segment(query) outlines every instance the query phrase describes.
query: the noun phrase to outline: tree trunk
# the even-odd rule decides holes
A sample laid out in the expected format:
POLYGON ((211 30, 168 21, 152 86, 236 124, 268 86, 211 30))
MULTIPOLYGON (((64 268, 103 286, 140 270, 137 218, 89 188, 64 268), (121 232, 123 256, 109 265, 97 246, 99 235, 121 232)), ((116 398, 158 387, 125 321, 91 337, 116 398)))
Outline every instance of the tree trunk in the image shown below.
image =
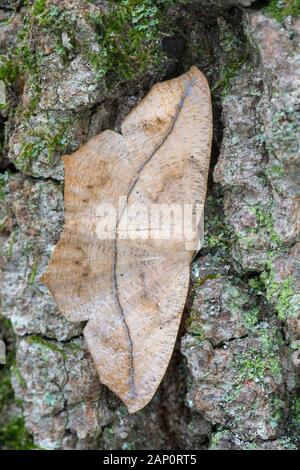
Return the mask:
POLYGON ((0 170, 0 248, 1 338, 7 345, 7 364, 0 369, 0 448, 89 449, 295 449, 299 440, 300 403, 298 398, 300 353, 300 256, 299 229, 300 163, 297 133, 299 129, 299 68, 296 63, 299 52, 300 19, 296 1, 265 2, 262 8, 250 1, 166 0, 129 1, 38 0, 26 2, 9 0, 0 4, 0 170), (213 99, 214 133, 210 175, 205 212, 205 244, 192 264, 192 280, 176 348, 164 379, 150 404, 142 411, 130 415, 122 403, 99 380, 82 335, 84 323, 69 323, 60 313, 49 291, 39 282, 63 227, 63 170, 61 156, 72 151, 104 129, 118 130, 123 118, 157 81, 175 77, 189 69, 193 65, 198 66, 209 80, 213 99))

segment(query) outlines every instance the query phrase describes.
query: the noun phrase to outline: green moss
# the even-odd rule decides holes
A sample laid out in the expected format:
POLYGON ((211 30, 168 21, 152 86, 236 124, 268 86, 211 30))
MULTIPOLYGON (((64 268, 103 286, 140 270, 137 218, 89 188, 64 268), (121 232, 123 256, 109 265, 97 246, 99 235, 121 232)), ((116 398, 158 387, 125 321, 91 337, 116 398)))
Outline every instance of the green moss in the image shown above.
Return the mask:
POLYGON ((12 60, 12 58, 6 55, 0 55, 0 80, 4 81, 6 84, 10 84, 14 82, 16 80, 18 73, 18 67, 16 63, 12 60))
POLYGON ((276 176, 280 177, 284 176, 285 173, 283 167, 279 165, 273 165, 269 167, 267 167, 267 174, 271 176, 276 176))
POLYGON ((72 343, 67 343, 66 346, 67 350, 74 353, 78 352, 82 352, 82 345, 80 343, 78 344, 71 342, 72 343))
POLYGON ((244 45, 234 33, 231 27, 224 21, 219 22, 219 29, 221 53, 221 63, 219 73, 219 78, 216 83, 212 87, 212 92, 220 91, 222 96, 226 96, 230 90, 231 82, 243 65, 247 63, 248 56, 248 52, 244 45))
POLYGON ((258 448, 258 444, 254 442, 246 442, 248 443, 244 443, 242 451, 243 450, 249 450, 249 451, 253 450, 257 450, 258 448))
POLYGON ((0 172, 0 200, 4 200, 5 192, 5 188, 7 181, 7 173, 3 173, 2 175, 0 172))
POLYGON ((31 11, 32 15, 37 16, 41 15, 45 12, 46 8, 46 0, 35 0, 32 6, 31 11))
POLYGON ((265 374, 266 365, 263 356, 262 358, 259 350, 251 348, 246 352, 248 353, 243 355, 239 360, 238 364, 240 377, 241 380, 253 380, 257 378, 262 379, 265 374))
POLYGON ((248 250, 255 249, 263 243, 264 247, 267 246, 268 250, 266 260, 272 261, 276 255, 285 251, 285 245, 280 236, 275 229, 275 226, 272 214, 272 206, 262 207, 260 205, 250 206, 248 211, 255 214, 256 220, 255 227, 249 227, 242 231, 236 234, 236 238, 239 245, 242 249, 248 250))
POLYGON ((252 206, 251 208, 251 212, 255 213, 256 218, 259 228, 266 228, 269 230, 273 230, 274 224, 273 220, 269 213, 259 206, 252 206))
POLYGON ((160 25, 162 21, 163 11, 162 2, 157 2, 153 0, 121 0, 117 2, 113 1, 109 1, 111 8, 109 12, 104 15, 100 13, 87 13, 87 19, 98 33, 99 51, 88 51, 88 57, 92 65, 97 72, 98 76, 102 77, 110 72, 110 82, 112 78, 116 82, 132 79, 142 75, 153 68, 158 66, 162 59, 162 54, 160 44, 160 25))
MULTIPOLYGON (((14 335, 10 321, 0 316, 0 328, 1 338, 5 341, 7 348, 6 364, 1 366, 0 367, 0 448, 2 450, 27 450, 36 448, 33 443, 32 437, 25 428, 24 419, 22 415, 22 410, 20 401, 15 399, 11 381, 11 374, 14 374, 19 383, 22 388, 26 387, 25 381, 15 363, 14 344, 14 335), (6 415, 6 409, 9 410, 13 406, 14 410, 17 404, 20 415, 11 417, 8 421, 5 419, 6 415)), ((9 416, 11 416, 11 411, 9 411, 9 416)))
POLYGON ((105 428, 105 430, 108 434, 113 435, 115 434, 115 432, 112 427, 108 426, 105 428))
POLYGON ((128 410, 126 406, 124 405, 120 405, 119 410, 120 416, 124 418, 124 417, 128 416, 128 410))
POLYGON ((1 219, 0 220, 0 233, 3 232, 5 225, 8 219, 8 216, 6 215, 1 219))
POLYGON ((40 98, 41 92, 40 76, 41 64, 43 54, 41 50, 33 46, 33 42, 36 31, 35 30, 35 22, 34 20, 35 16, 33 13, 37 1, 29 8, 27 16, 23 17, 22 27, 18 34, 18 45, 10 54, 19 74, 26 77, 27 94, 30 98, 27 104, 26 109, 24 112, 24 117, 30 116, 35 110, 40 98))
POLYGON ((267 269, 257 277, 253 278, 249 281, 249 285, 256 295, 264 296, 269 302, 273 304, 279 319, 283 321, 289 318, 297 318, 299 314, 300 294, 295 289, 294 277, 290 276, 285 279, 277 281, 275 279, 275 272, 270 263, 268 263, 267 269))
POLYGON ((201 341, 205 339, 205 334, 203 329, 199 322, 199 314, 192 310, 190 314, 190 317, 186 320, 185 325, 186 331, 191 334, 195 336, 201 341))
POLYGON ((63 62, 67 62, 70 57, 71 50, 75 48, 76 43, 75 38, 75 22, 70 11, 61 9, 58 5, 50 5, 48 9, 45 0, 40 0, 35 2, 33 14, 35 18, 35 22, 41 31, 52 34, 54 39, 53 44, 53 49, 59 53, 63 62), (66 47, 62 38, 63 33, 67 38, 68 46, 66 47))
POLYGON ((13 364, 11 368, 11 372, 16 378, 21 388, 25 389, 27 387, 26 382, 20 371, 20 369, 15 365, 17 364, 13 364))
POLYGON ((44 58, 48 54, 47 49, 56 51, 60 54, 62 61, 68 60, 70 51, 68 47, 63 47, 63 33, 68 37, 71 47, 75 29, 75 19, 71 21, 71 12, 60 8, 56 5, 47 6, 46 0, 37 0, 26 2, 28 8, 23 10, 22 26, 17 36, 18 41, 17 46, 8 52, 8 56, 0 62, 0 76, 10 80, 18 75, 22 77, 21 82, 26 81, 26 103, 24 107, 20 106, 17 112, 17 116, 24 129, 24 140, 21 144, 20 153, 16 163, 20 169, 27 170, 32 162, 41 154, 46 154, 51 165, 54 153, 62 153, 66 151, 69 138, 70 121, 62 118, 54 120, 49 119, 46 123, 33 126, 30 117, 35 113, 41 97, 41 70, 44 58), (37 41, 38 37, 43 37, 45 42, 42 47, 38 47, 37 41))
POLYGON ((281 398, 276 397, 274 397, 271 403, 271 410, 270 414, 271 418, 271 425, 275 430, 283 419, 284 402, 280 399, 281 398))
POLYGON ((12 401, 14 396, 13 391, 11 384, 10 373, 9 368, 6 364, 6 366, 1 366, 0 373, 0 412, 2 411, 5 406, 8 402, 12 401))
POLYGON ((37 273, 38 263, 38 258, 35 258, 31 272, 29 278, 29 285, 33 285, 35 281, 37 273))
MULTIPOLYGON (((11 364, 13 360, 13 353, 8 350, 6 360, 6 364, 0 366, 0 417, 3 412, 6 406, 10 406, 8 405, 14 402, 14 394, 13 389, 11 383, 11 364)), ((2 319, 1 322, 2 325, 2 319)))
POLYGON ((44 0, 36 0, 29 6, 28 13, 23 19, 23 29, 19 36, 20 44, 17 50, 21 68, 27 72, 29 80, 37 85, 37 91, 34 101, 36 102, 40 91, 39 82, 41 60, 44 53, 32 47, 32 39, 34 35, 44 33, 51 42, 50 47, 59 54, 64 63, 68 63, 74 52, 79 52, 86 56, 97 73, 98 78, 102 78, 109 73, 109 82, 114 83, 139 77, 148 71, 158 66, 163 58, 161 43, 161 28, 166 25, 165 9, 172 4, 173 0, 166 1, 154 0, 108 0, 109 10, 106 14, 103 10, 86 11, 86 19, 93 28, 98 42, 98 50, 95 50, 94 37, 92 48, 89 37, 82 37, 78 30, 76 18, 71 10, 62 8, 59 4, 50 5, 44 0))
POLYGON ((29 432, 26 430, 23 417, 16 417, 11 420, 1 427, 0 432, 0 448, 7 450, 27 450, 36 449, 33 442, 32 438, 29 432))
POLYGON ((34 128, 28 127, 28 131, 26 134, 26 139, 30 139, 29 141, 23 142, 21 150, 18 159, 21 164, 25 162, 26 167, 33 161, 38 158, 40 154, 45 153, 50 163, 52 163, 53 156, 57 153, 63 153, 67 151, 67 146, 70 139, 70 120, 56 120, 55 122, 49 121, 44 125, 39 125, 34 128))
POLYGON ((136 448, 135 443, 127 442, 126 442, 122 444, 122 450, 135 450, 136 448))
POLYGON ((206 200, 205 211, 205 244, 208 248, 222 250, 226 250, 230 248, 234 239, 233 232, 231 226, 227 222, 224 217, 223 205, 223 201, 222 197, 215 195, 209 195, 206 200))
POLYGON ((254 277, 249 280, 249 285, 252 290, 255 294, 256 295, 265 295, 264 283, 263 283, 261 278, 260 275, 254 277))
MULTIPOLYGON (((232 316, 237 318, 241 315, 242 321, 247 330, 251 330, 258 322, 260 313, 259 308, 251 303, 247 292, 242 289, 238 289, 232 282, 228 282, 225 284, 225 288, 223 292, 223 298, 226 303, 226 308, 232 316)), ((235 280, 232 281, 235 282, 235 280)))
POLYGON ((271 212, 259 206, 251 206, 251 211, 255 214, 257 223, 257 227, 254 229, 256 233, 265 238, 271 243, 272 247, 277 248, 282 247, 283 243, 280 237, 276 231, 274 227, 274 221, 271 212))
POLYGON ((260 340, 260 347, 257 348, 253 347, 250 348, 242 354, 235 358, 235 362, 234 367, 238 370, 237 384, 240 385, 249 380, 262 381, 267 374, 272 376, 276 380, 281 380, 282 372, 279 354, 279 349, 281 341, 276 332, 270 329, 262 328, 257 328, 257 333, 260 340))
POLYGON ((294 317, 297 318, 299 314, 300 294, 296 294, 294 286, 294 280, 291 276, 283 280, 279 281, 275 281, 275 273, 272 269, 271 271, 262 273, 261 277, 261 281, 263 282, 266 292, 266 297, 269 302, 273 303, 276 311, 280 320, 285 320, 290 317, 294 317))
POLYGON ((26 108, 23 112, 23 117, 27 118, 34 113, 39 102, 41 94, 41 68, 43 57, 46 53, 42 48, 37 48, 34 42, 37 35, 53 34, 53 43, 51 47, 60 54, 63 61, 69 56, 69 49, 63 46, 62 35, 63 32, 73 38, 74 32, 74 25, 69 19, 69 13, 61 10, 56 5, 52 5, 48 8, 45 0, 36 0, 33 2, 27 2, 27 12, 22 19, 22 26, 18 34, 18 45, 13 50, 9 52, 9 58, 5 70, 6 76, 8 72, 13 79, 19 74, 25 76, 26 80, 27 95, 29 98, 26 108))
POLYGON ((253 308, 243 310, 243 314, 242 319, 245 326, 248 330, 254 329, 253 328, 256 324, 257 326, 258 320, 259 322, 260 311, 258 307, 251 307, 253 308))
POLYGON ((203 277, 196 280, 193 286, 195 288, 196 288, 200 286, 204 285, 207 280, 217 279, 221 277, 221 274, 219 273, 215 273, 217 274, 209 274, 203 277))
POLYGON ((220 436, 219 433, 214 433, 216 434, 213 434, 211 438, 210 449, 212 449, 212 450, 217 448, 220 440, 220 436))
POLYGON ((279 318, 283 320, 287 317, 290 306, 291 298, 293 295, 293 282, 294 284, 293 278, 290 277, 280 282, 275 282, 272 278, 272 276, 270 276, 264 280, 267 288, 267 299, 274 302, 274 298, 275 300, 276 308, 279 318))
POLYGON ((284 450, 299 450, 299 448, 293 441, 290 437, 283 437, 279 439, 278 438, 278 443, 282 446, 284 450))
POLYGON ((220 79, 212 89, 212 91, 214 91, 219 87, 221 87, 222 91, 222 96, 226 96, 228 93, 230 89, 232 79, 236 76, 238 72, 245 63, 246 61, 245 57, 241 57, 236 59, 229 62, 228 65, 222 67, 221 72, 221 77, 220 79))
POLYGON ((292 411, 292 419, 293 423, 297 426, 300 426, 300 397, 296 397, 293 401, 291 409, 292 411))
POLYGON ((42 154, 48 155, 50 165, 54 154, 67 152, 68 130, 70 126, 65 122, 53 122, 32 126, 31 118, 36 112, 41 96, 41 70, 49 52, 58 52, 63 65, 67 65, 76 55, 80 54, 86 57, 100 79, 104 82, 103 77, 107 76, 109 84, 117 85, 123 80, 143 77, 145 73, 158 67, 164 56, 161 43, 162 34, 161 29, 167 28, 165 9, 174 1, 146 0, 131 0, 109 1, 108 12, 86 5, 86 19, 94 29, 94 33, 84 34, 73 9, 67 8, 58 2, 54 4, 45 0, 34 1, 25 1, 26 8, 22 9, 22 26, 17 36, 17 46, 0 58, 0 76, 7 82, 20 77, 20 84, 26 82, 26 104, 19 107, 17 116, 22 125, 24 137, 16 164, 22 170, 28 170, 32 162, 42 154))
POLYGON ((300 0, 271 0, 267 6, 265 7, 265 11, 268 13, 279 22, 283 22, 287 16, 296 17, 300 15, 300 0))
POLYGON ((228 431, 224 430, 225 431, 219 431, 213 434, 212 433, 210 445, 210 450, 218 450, 222 439, 227 439, 229 434, 228 431))
POLYGON ((66 353, 53 342, 42 337, 37 335, 30 335, 28 338, 28 342, 31 344, 36 344, 48 349, 52 351, 60 354, 63 357, 64 361, 67 357, 66 353))

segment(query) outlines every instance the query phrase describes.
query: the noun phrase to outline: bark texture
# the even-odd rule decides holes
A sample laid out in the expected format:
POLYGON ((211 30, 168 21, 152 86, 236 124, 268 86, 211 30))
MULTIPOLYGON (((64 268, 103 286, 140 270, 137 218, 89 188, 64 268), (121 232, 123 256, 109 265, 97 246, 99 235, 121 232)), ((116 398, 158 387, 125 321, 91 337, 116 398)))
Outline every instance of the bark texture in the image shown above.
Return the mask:
MULTIPOLYGON (((300 21, 290 1, 277 8, 272 1, 256 9, 252 1, 145 1, 142 12, 131 0, 136 21, 122 13, 130 41, 121 37, 123 55, 115 39, 125 28, 116 11, 110 14, 114 2, 73 0, 23 2, 1 2, 0 131, 1 138, 0 213, 0 284, 2 316, 10 321, 16 337, 16 360, 9 356, 11 380, 16 400, 9 389, 8 365, 1 368, 0 406, 2 415, 0 437, 2 447, 26 448, 33 444, 23 428, 23 420, 36 445, 48 449, 253 449, 292 449, 298 446, 300 417, 299 386, 300 305, 299 226, 299 103, 299 49, 300 21), (209 79, 213 99, 214 117, 213 154, 205 213, 205 244, 192 266, 192 281, 177 346, 165 378, 151 402, 143 411, 129 416, 122 403, 100 383, 82 335, 84 324, 68 322, 59 312, 49 291, 39 282, 63 227, 63 170, 61 156, 74 150, 104 129, 118 130, 125 115, 147 92, 154 82, 179 75, 196 64, 209 79)), ((3 319, 2 335, 12 352, 12 333, 3 319)))

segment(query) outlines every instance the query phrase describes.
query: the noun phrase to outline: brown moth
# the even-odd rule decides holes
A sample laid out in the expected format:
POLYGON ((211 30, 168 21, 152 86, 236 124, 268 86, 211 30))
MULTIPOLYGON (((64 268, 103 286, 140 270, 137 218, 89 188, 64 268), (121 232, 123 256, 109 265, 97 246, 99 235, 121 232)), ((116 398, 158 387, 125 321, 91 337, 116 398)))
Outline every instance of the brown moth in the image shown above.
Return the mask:
POLYGON ((84 334, 102 383, 106 385, 122 399, 131 413, 142 409, 152 398, 163 377, 172 354, 189 286, 190 264, 199 243, 199 231, 191 238, 185 236, 172 238, 157 236, 160 226, 155 218, 149 223, 148 216, 141 216, 138 209, 129 220, 140 224, 133 237, 128 226, 128 208, 176 207, 180 205, 199 206, 201 218, 205 198, 212 137, 212 117, 210 93, 206 79, 195 66, 190 71, 175 79, 156 84, 147 95, 126 117, 121 127, 121 134, 111 131, 102 132, 72 154, 64 157, 65 173, 65 227, 42 281, 51 291, 63 315, 71 321, 87 321, 84 334), (118 207, 116 217, 111 213, 106 219, 102 209, 118 207), (106 237, 98 226, 106 220, 106 237))

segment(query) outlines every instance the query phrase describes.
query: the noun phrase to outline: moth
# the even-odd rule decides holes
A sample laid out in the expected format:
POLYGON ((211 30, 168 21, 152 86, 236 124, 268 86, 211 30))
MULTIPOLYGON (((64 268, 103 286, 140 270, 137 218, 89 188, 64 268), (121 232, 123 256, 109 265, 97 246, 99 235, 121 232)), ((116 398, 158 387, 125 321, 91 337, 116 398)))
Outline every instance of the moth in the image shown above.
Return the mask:
POLYGON ((142 409, 152 398, 163 377, 171 357, 188 291, 191 261, 201 242, 200 229, 206 192, 212 137, 212 113, 209 86, 203 75, 194 65, 188 72, 174 79, 156 84, 123 121, 120 133, 107 130, 96 136, 72 154, 63 157, 65 172, 65 221, 64 230, 41 281, 50 289, 62 314, 70 321, 87 321, 84 334, 101 381, 122 399, 131 414, 142 409), (196 211, 196 231, 190 230, 192 223, 173 213, 179 208, 188 207, 194 218, 196 211), (178 230, 185 224, 188 230, 178 230), (161 224, 168 228, 162 233, 161 224))

